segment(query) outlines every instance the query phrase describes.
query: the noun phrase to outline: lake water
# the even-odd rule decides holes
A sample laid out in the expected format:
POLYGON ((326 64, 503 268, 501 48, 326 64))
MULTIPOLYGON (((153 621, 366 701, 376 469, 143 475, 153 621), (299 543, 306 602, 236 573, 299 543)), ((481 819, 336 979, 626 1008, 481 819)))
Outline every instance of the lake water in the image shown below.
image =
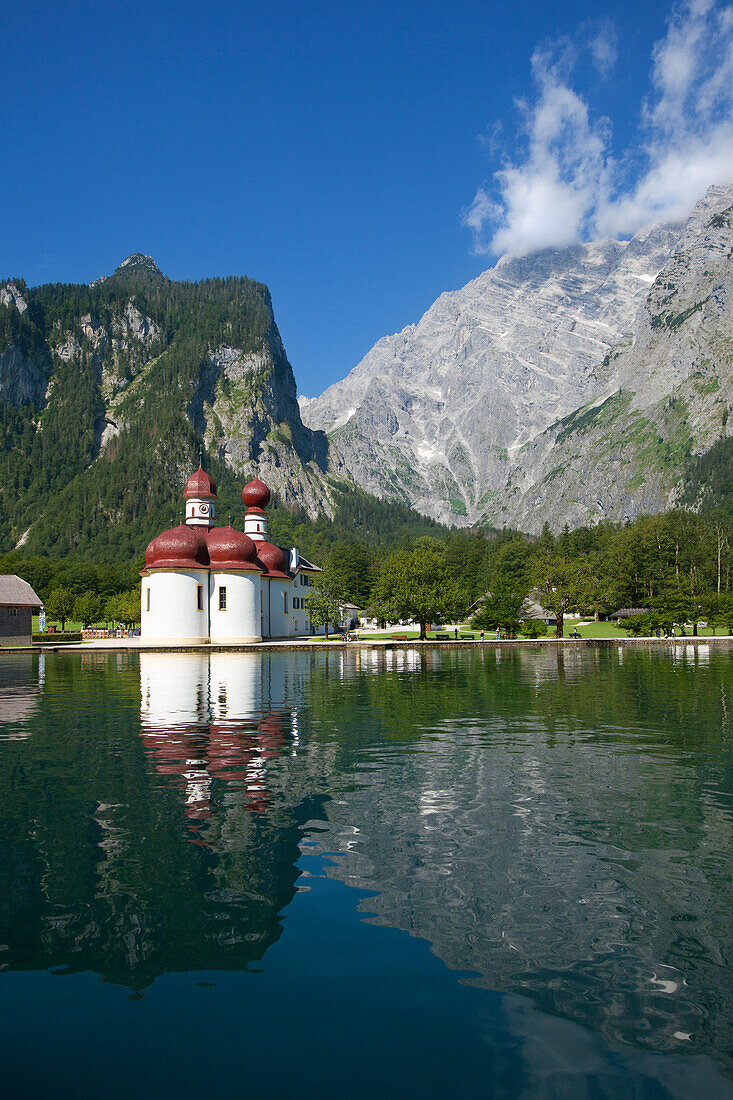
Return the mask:
POLYGON ((408 649, 221 654, 7 654, 0 657, 0 1060, 5 1097, 237 1096, 585 1098, 733 1097, 733 648, 682 644, 663 648, 408 649))

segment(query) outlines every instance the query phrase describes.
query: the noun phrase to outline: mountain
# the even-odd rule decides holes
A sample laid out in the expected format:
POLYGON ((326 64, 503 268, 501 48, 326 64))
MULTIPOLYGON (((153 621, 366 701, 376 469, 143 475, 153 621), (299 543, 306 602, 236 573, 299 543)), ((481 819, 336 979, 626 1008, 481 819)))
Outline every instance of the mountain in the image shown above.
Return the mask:
POLYGON ((460 290, 441 295, 417 324, 379 341, 347 377, 314 399, 301 398, 301 415, 309 428, 326 431, 355 480, 370 492, 409 503, 426 514, 457 524, 488 522, 538 531, 546 520, 555 528, 604 516, 616 519, 665 508, 681 494, 685 462, 720 438, 731 380, 730 223, 733 189, 712 188, 685 225, 661 224, 645 228, 628 241, 603 241, 519 257, 508 256, 460 290))
POLYGON ((305 509, 309 515, 332 514, 345 482, 323 432, 307 429, 300 419, 294 377, 276 326, 269 292, 264 285, 243 277, 177 283, 165 277, 151 258, 136 252, 111 274, 88 285, 55 284, 30 289, 20 278, 0 283, 0 420, 5 445, 0 451, 0 542, 7 549, 19 543, 34 552, 85 553, 91 546, 117 556, 140 552, 148 536, 169 522, 181 505, 181 486, 203 449, 224 493, 219 510, 241 511, 236 488, 256 473, 269 483, 283 504, 305 509))

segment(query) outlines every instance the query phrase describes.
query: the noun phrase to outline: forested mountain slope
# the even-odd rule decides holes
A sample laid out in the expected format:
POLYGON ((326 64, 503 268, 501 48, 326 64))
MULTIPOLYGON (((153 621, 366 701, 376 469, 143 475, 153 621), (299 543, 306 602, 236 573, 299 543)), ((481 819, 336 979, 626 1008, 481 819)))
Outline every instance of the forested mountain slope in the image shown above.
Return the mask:
POLYGON ((5 446, 0 450, 0 547, 7 550, 20 543, 29 551, 59 554, 97 552, 120 558, 137 553, 151 535, 176 517, 181 505, 181 486, 204 449, 212 472, 221 482, 220 514, 239 516, 241 483, 255 473, 267 480, 282 503, 303 509, 311 516, 332 513, 349 482, 341 478, 324 434, 304 427, 299 415, 294 378, 277 330, 268 288, 248 278, 208 279, 197 283, 175 282, 165 277, 150 258, 135 253, 111 275, 88 286, 59 284, 30 289, 18 278, 0 285, 0 428, 5 446))

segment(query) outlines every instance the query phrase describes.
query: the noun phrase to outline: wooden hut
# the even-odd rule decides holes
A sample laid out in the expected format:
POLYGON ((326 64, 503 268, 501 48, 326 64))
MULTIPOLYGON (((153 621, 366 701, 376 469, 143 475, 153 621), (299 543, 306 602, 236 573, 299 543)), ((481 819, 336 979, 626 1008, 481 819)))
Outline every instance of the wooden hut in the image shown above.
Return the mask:
POLYGON ((15 575, 2 575, 0 579, 0 646, 31 644, 32 638, 32 619, 33 611, 42 607, 42 602, 28 583, 15 575))

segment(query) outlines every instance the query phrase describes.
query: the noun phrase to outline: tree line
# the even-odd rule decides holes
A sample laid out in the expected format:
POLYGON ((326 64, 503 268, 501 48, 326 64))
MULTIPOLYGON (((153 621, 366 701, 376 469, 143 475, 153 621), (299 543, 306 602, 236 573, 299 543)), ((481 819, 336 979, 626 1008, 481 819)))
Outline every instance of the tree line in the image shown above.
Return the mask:
POLYGON ((381 621, 415 621, 423 638, 428 624, 469 619, 477 629, 498 629, 511 637, 521 632, 535 637, 546 629, 537 615, 537 605, 555 619, 557 636, 563 636, 565 615, 577 611, 598 620, 623 610, 624 624, 632 633, 647 634, 690 628, 695 634, 700 620, 733 634, 733 513, 722 511, 704 514, 676 510, 621 525, 607 523, 554 535, 547 524, 537 539, 509 530, 487 538, 483 531, 451 532, 442 538, 429 535, 405 539, 383 557, 353 543, 332 547, 310 603, 320 621, 344 600, 368 609, 381 621))
MULTIPOLYGON (((470 619, 477 629, 498 629, 508 635, 538 635, 546 629, 535 613, 537 603, 556 620, 558 637, 562 635, 565 615, 577 611, 599 620, 624 609, 624 624, 631 632, 650 633, 688 627, 694 632, 702 619, 733 634, 733 513, 724 510, 705 514, 676 510, 621 525, 606 523, 553 535, 547 524, 539 538, 513 531, 449 530, 406 510, 385 518, 393 507, 355 491, 345 496, 343 519, 310 521, 275 504, 271 516, 272 539, 282 546, 299 545, 305 556, 324 568, 309 596, 311 621, 316 625, 338 621, 342 604, 348 602, 386 622, 415 621, 424 635, 428 624, 470 619), (360 533, 345 538, 347 522, 360 533), (367 524, 360 530, 354 518, 361 513, 367 524)), ((139 570, 145 565, 143 556, 124 562, 79 562, 25 555, 21 550, 0 557, 0 572, 22 575, 51 609, 66 608, 66 617, 88 624, 105 619, 133 623, 130 607, 139 605, 139 570)))

